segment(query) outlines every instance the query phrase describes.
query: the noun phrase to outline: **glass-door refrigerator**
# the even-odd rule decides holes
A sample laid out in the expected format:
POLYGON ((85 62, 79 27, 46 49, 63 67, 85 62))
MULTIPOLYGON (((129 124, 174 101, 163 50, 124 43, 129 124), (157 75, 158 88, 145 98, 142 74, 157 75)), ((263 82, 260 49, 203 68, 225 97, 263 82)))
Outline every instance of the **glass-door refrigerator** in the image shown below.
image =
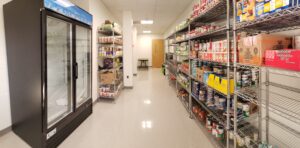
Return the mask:
POLYGON ((92 113, 92 101, 91 88, 92 84, 91 51, 92 46, 91 43, 92 15, 75 5, 66 0, 14 0, 4 5, 4 18, 7 49, 7 56, 9 76, 12 122, 12 128, 14 132, 32 147, 40 148, 47 147, 56 147, 92 113))

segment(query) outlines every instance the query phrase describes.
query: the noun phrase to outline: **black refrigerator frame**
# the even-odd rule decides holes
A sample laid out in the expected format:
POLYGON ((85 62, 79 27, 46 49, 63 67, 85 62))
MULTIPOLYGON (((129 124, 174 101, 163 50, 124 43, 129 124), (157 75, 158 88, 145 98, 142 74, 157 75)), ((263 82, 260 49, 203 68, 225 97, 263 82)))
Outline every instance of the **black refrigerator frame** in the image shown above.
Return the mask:
POLYGON ((14 0, 4 5, 3 9, 4 13, 4 19, 6 40, 9 81, 11 104, 12 126, 13 131, 28 144, 32 147, 37 148, 48 148, 56 147, 76 129, 88 116, 92 114, 92 30, 92 26, 60 14, 44 7, 43 0, 38 1, 34 0, 14 0), (47 42, 47 15, 70 23, 72 27, 72 46, 71 50, 72 54, 72 89, 72 112, 49 128, 48 129, 47 114, 47 42), (77 107, 76 96, 76 78, 78 75, 78 70, 76 58, 76 26, 80 26, 90 30, 90 63, 89 67, 90 75, 90 98, 85 102, 81 106, 77 107), (48 140, 47 136, 51 137, 48 140))

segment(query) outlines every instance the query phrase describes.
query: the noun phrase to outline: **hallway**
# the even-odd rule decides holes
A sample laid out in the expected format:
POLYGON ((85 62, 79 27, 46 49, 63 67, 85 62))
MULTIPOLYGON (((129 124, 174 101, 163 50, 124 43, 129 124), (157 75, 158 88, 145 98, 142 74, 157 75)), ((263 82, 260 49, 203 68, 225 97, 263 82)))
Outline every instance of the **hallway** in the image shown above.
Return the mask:
MULTIPOLYGON (((213 147, 208 139, 201 131, 195 122, 189 118, 188 114, 178 98, 177 99, 175 91, 170 87, 166 78, 161 74, 160 69, 150 69, 147 71, 139 71, 138 76, 135 78, 134 89, 126 89, 122 92, 120 97, 114 102, 106 101, 101 101, 94 106, 93 114, 60 145, 61 148, 146 148, 209 148, 213 147)), ((0 148, 26 148, 26 144, 20 140, 17 136, 10 132, 10 133, 0 138, 0 148)))

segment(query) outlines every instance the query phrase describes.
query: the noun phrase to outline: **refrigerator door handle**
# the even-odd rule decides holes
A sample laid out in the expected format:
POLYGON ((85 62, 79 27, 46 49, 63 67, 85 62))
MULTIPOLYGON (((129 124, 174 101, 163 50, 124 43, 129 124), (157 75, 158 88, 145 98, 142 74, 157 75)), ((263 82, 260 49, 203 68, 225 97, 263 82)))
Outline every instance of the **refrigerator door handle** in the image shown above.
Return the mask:
POLYGON ((74 66, 75 74, 75 79, 78 79, 78 63, 76 62, 74 66))

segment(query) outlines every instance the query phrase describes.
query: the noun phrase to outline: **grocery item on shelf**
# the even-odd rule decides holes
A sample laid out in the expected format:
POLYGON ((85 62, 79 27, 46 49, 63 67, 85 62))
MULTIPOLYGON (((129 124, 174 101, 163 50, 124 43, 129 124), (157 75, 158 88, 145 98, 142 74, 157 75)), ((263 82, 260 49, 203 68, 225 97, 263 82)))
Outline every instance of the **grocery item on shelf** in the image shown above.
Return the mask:
POLYGON ((196 105, 192 107, 192 111, 196 117, 200 122, 205 122, 206 121, 206 117, 207 115, 206 111, 198 106, 197 107, 196 105))
POLYGON ((216 140, 223 141, 223 143, 225 139, 225 135, 224 132, 225 134, 224 130, 225 132, 223 125, 219 123, 216 119, 212 118, 214 117, 210 115, 207 115, 206 122, 206 128, 209 130, 207 131, 213 135, 211 136, 216 136, 214 137, 218 139, 216 140))
POLYGON ((103 36, 98 38, 98 42, 104 44, 114 44, 112 43, 116 44, 121 45, 123 42, 122 38, 113 36, 103 36))
POLYGON ((192 81, 191 83, 192 93, 194 96, 198 98, 200 89, 200 83, 196 81, 192 81))
POLYGON ((195 3, 193 6, 193 11, 191 17, 191 18, 195 18, 199 15, 200 11, 200 3, 195 3))
MULTIPOLYGON (((223 63, 226 63, 227 61, 227 50, 228 52, 227 45, 227 40, 223 40, 219 41, 204 41, 199 43, 199 48, 198 57, 200 60, 211 61, 223 63)), ((232 55, 233 55, 232 50, 231 48, 230 50, 231 54, 232 55)), ((233 56, 231 56, 231 59, 229 60, 233 61, 233 56)), ((197 44, 194 45, 198 46, 197 44)), ((231 44, 233 44, 232 42, 231 44)), ((196 50, 196 47, 195 48, 196 50)))
POLYGON ((100 57, 103 57, 112 56, 110 57, 115 56, 122 56, 123 52, 122 48, 121 47, 117 47, 116 45, 116 47, 108 46, 101 46, 100 48, 99 46, 98 53, 100 57))
POLYGON ((177 55, 188 56, 188 46, 187 42, 185 42, 181 43, 178 47, 177 45, 176 51, 175 51, 177 55))
POLYGON ((183 29, 187 27, 189 22, 189 19, 188 19, 186 20, 185 20, 175 27, 175 31, 178 31, 183 29))
POLYGON ((117 75, 115 71, 109 71, 105 72, 100 72, 99 75, 100 84, 103 85, 113 84, 115 83, 115 79, 117 75))
POLYGON ((200 27, 196 27, 195 29, 190 31, 189 35, 186 37, 191 38, 196 37, 203 34, 218 30, 218 29, 223 28, 224 28, 224 26, 220 26, 215 24, 216 23, 211 23, 208 25, 204 25, 200 27))
POLYGON ((267 50, 265 54, 265 66, 273 67, 278 68, 285 69, 289 70, 300 71, 300 50, 292 49, 286 49, 284 50, 267 50))
POLYGON ((214 74, 209 74, 207 85, 222 93, 226 95, 228 94, 228 90, 227 86, 229 86, 226 84, 230 83, 230 87, 229 90, 231 94, 234 93, 234 80, 231 78, 228 83, 228 81, 227 78, 223 77, 220 77, 214 74))
POLYGON ((177 35, 175 40, 177 41, 175 42, 178 42, 186 40, 188 37, 187 38, 187 33, 182 33, 184 34, 177 35))
POLYGON ((185 77, 183 74, 179 73, 177 76, 177 81, 182 85, 184 86, 182 87, 188 88, 189 84, 189 80, 186 75, 185 77))
POLYGON ((111 20, 106 20, 105 23, 104 23, 97 29, 100 31, 113 31, 119 34, 121 34, 122 30, 121 32, 121 26, 118 24, 114 22, 109 21, 111 20))
POLYGON ((238 47, 239 47, 239 53, 238 57, 239 59, 239 63, 253 65, 259 66, 263 65, 265 51, 268 50, 278 50, 287 48, 292 46, 292 39, 289 37, 282 36, 276 35, 262 34, 258 34, 260 35, 253 36, 243 37, 240 39, 238 47))
POLYGON ((245 69, 241 68, 237 70, 236 77, 236 87, 239 88, 256 87, 259 85, 259 70, 257 69, 245 69))
POLYGON ((178 66, 181 71, 186 74, 189 74, 189 63, 188 62, 184 62, 182 63, 178 66))
POLYGON ((113 85, 104 85, 100 87, 99 90, 99 95, 102 97, 114 97, 115 96, 114 87, 113 85))
POLYGON ((297 0, 241 0, 236 1, 237 13, 236 19, 237 17, 237 22, 252 21, 258 18, 277 12, 293 6, 293 1, 294 1, 294 6, 296 6, 297 2, 297 0))

